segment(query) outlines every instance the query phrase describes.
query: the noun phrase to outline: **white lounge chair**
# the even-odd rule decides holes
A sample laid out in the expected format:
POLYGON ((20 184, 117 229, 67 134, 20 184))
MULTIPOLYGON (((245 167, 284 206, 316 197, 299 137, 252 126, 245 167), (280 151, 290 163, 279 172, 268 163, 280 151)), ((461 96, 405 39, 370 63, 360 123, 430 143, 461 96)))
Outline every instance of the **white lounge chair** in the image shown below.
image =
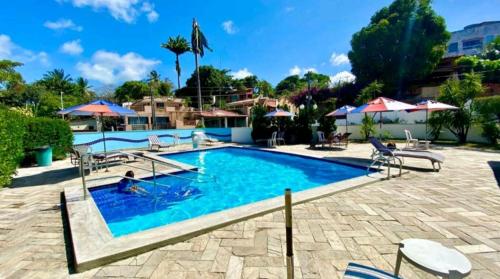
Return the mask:
POLYGON ((156 146, 156 150, 158 151, 162 148, 167 148, 171 146, 171 144, 166 144, 168 143, 161 142, 157 135, 150 135, 148 136, 149 146, 149 150, 154 150, 156 146))

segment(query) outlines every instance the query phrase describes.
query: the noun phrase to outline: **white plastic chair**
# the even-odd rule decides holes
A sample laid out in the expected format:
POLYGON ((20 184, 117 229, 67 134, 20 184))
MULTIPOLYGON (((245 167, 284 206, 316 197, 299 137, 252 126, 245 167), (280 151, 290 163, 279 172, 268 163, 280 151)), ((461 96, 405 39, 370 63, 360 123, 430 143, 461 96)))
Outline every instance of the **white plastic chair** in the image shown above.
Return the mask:
POLYGON ((407 148, 411 146, 412 144, 413 148, 417 148, 418 146, 419 140, 417 139, 412 138, 411 132, 409 130, 405 129, 406 142, 406 146, 407 148))
POLYGON ((273 132, 270 139, 268 139, 267 143, 268 147, 275 147, 277 144, 277 139, 276 141, 277 136, 277 132, 275 132, 277 131, 273 132))
POLYGON ((328 143, 327 139, 325 137, 324 132, 320 131, 317 131, 318 141, 319 144, 320 142, 323 149, 325 143, 328 143))

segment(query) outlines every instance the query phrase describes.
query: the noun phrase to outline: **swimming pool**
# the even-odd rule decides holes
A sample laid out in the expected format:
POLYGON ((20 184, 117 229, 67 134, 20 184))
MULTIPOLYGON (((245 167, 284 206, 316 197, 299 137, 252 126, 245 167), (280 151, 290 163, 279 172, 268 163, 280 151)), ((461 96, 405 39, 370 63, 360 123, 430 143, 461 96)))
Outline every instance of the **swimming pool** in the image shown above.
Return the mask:
POLYGON ((170 176, 157 177, 157 183, 163 185, 155 188, 152 184, 141 182, 137 183, 151 194, 144 196, 133 194, 119 193, 116 188, 116 184, 91 189, 90 191, 113 236, 117 237, 173 223, 275 197, 283 194, 284 188, 290 188, 296 192, 364 175, 367 169, 314 158, 289 154, 236 147, 219 148, 162 155, 167 158, 198 167, 200 173, 184 172, 178 173, 176 177, 170 176))

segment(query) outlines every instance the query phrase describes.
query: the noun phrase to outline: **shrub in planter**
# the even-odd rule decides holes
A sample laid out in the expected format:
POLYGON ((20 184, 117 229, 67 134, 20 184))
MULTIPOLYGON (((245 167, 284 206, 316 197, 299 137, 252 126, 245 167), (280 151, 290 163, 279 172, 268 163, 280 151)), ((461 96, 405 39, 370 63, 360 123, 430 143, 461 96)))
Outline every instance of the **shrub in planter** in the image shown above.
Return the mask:
POLYGON ((24 146, 26 150, 26 158, 25 163, 30 163, 34 162, 34 154, 33 150, 38 147, 49 145, 53 148, 53 158, 57 160, 65 158, 67 153, 72 146, 73 140, 73 135, 68 123, 61 119, 39 118, 31 118, 27 121, 26 128, 26 132, 24 136, 24 146))
POLYGON ((26 117, 20 113, 0 108, 0 183, 0 187, 10 184, 12 175, 23 158, 23 138, 25 131, 25 125, 26 117))

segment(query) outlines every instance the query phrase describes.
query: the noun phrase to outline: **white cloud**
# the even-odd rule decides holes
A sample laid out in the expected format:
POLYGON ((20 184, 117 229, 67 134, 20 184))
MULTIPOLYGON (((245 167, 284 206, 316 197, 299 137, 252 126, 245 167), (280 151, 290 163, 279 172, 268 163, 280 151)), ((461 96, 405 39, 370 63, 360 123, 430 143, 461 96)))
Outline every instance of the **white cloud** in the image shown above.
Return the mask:
POLYGON ((248 68, 245 68, 241 69, 236 72, 233 72, 229 74, 235 79, 242 79, 246 77, 251 76, 254 74, 247 69, 248 68))
POLYGON ((141 8, 141 11, 146 13, 147 18, 150 23, 156 22, 158 20, 159 16, 159 14, 155 11, 154 6, 154 5, 148 2, 144 2, 141 8))
POLYGON ((39 62, 42 66, 47 66, 50 64, 49 57, 47 53, 43 51, 39 52, 35 52, 21 47, 13 42, 9 36, 4 34, 0 34, 0 59, 7 59, 16 61, 24 63, 35 62, 39 62))
POLYGON ((312 72, 317 73, 317 71, 316 69, 312 67, 306 68, 300 68, 300 67, 296 65, 290 69, 289 70, 289 75, 302 75, 308 72, 312 72))
POLYGON ((342 71, 332 76, 330 76, 330 81, 332 86, 333 86, 344 83, 349 83, 354 82, 356 77, 351 73, 347 71, 342 71))
POLYGON ((153 5, 147 1, 139 0, 56 0, 59 2, 70 2, 76 7, 90 7, 95 10, 106 10, 110 13, 113 18, 129 23, 133 23, 139 15, 145 12, 149 22, 153 22, 158 19, 159 15, 154 9, 154 5, 153 5))
POLYGON ((144 78, 153 68, 157 64, 161 63, 159 60, 147 59, 136 53, 130 52, 123 55, 114 52, 110 52, 103 50, 99 50, 92 55, 91 62, 79 62, 76 67, 83 77, 92 80, 96 80, 106 84, 116 84, 117 82, 131 80, 139 80, 144 78))
POLYGON ((346 54, 342 53, 338 54, 334 52, 333 52, 330 58, 330 63, 334 66, 339 66, 344 64, 348 64, 350 62, 348 57, 346 54))
POLYGON ((231 34, 231 35, 237 33, 239 30, 235 25, 233 21, 231 20, 227 20, 222 23, 222 27, 226 33, 231 34))
POLYGON ((75 24, 71 19, 66 19, 62 18, 56 21, 46 21, 44 24, 45 27, 54 30, 62 30, 67 29, 80 32, 83 30, 83 27, 75 24))
POLYGON ((77 55, 81 54, 84 50, 82 46, 81 45, 80 40, 72 40, 74 41, 69 41, 64 43, 60 48, 60 51, 67 54, 72 55, 77 55))

